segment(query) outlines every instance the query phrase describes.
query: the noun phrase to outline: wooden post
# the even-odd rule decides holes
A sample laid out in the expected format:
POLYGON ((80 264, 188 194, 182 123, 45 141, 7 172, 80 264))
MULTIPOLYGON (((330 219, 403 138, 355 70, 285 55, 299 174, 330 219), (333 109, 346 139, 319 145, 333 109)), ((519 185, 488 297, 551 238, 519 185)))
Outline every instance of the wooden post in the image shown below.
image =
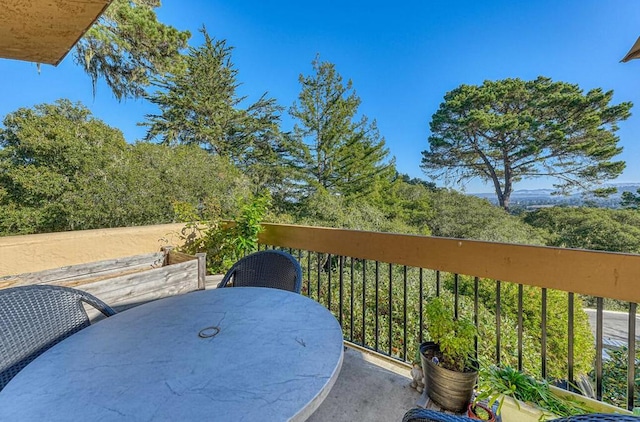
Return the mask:
POLYGON ((206 253, 197 253, 196 256, 198 260, 198 290, 204 290, 206 286, 206 253))
POLYGON ((161 247, 161 251, 164 252, 164 259, 163 266, 165 266, 169 265, 169 255, 171 251, 173 248, 174 247, 170 245, 166 245, 161 247))

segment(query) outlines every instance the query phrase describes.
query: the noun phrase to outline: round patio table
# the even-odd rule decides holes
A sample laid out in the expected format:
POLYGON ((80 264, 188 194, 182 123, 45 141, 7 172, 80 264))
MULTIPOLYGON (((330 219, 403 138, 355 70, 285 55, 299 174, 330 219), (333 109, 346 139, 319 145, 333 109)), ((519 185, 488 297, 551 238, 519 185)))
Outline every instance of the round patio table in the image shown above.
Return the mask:
POLYGON ((80 420, 103 421, 298 421, 307 419, 325 398, 337 378, 343 359, 342 330, 333 315, 319 303, 301 295, 277 289, 236 287, 194 292, 159 300, 135 307, 92 325, 51 348, 22 370, 0 393, 0 421, 57 421, 80 420))

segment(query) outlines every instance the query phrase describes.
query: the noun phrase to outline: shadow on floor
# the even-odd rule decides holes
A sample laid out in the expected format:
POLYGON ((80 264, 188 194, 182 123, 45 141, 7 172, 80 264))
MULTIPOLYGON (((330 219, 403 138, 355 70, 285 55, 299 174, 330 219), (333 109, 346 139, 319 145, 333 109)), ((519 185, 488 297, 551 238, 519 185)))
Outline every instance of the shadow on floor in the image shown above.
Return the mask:
POLYGON ((395 365, 366 353, 347 347, 345 351, 342 369, 334 386, 325 400, 308 420, 310 422, 375 421, 401 421, 406 411, 415 406, 420 397, 419 393, 410 387, 409 369, 399 365, 395 365))

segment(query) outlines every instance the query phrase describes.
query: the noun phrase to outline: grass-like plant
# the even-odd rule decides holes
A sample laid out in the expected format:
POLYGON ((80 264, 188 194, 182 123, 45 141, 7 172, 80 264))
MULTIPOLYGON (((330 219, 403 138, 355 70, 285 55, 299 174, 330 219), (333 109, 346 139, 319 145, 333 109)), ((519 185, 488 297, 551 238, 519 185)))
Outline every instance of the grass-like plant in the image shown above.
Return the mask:
POLYGON ((542 420, 555 415, 562 417, 594 412, 579 401, 566 397, 555 395, 546 381, 537 380, 530 376, 508 366, 500 367, 493 365, 481 365, 477 391, 476 402, 486 400, 490 408, 497 400, 498 404, 497 413, 500 414, 505 396, 511 397, 526 403, 534 405, 543 411, 542 420))

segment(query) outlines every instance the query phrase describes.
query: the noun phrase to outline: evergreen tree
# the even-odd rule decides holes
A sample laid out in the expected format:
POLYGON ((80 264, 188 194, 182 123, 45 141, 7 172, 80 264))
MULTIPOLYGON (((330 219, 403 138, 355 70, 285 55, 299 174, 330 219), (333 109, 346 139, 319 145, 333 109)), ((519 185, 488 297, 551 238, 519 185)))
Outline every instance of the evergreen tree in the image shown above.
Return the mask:
POLYGON ((276 189, 277 184, 287 177, 282 173, 286 166, 286 137, 280 133, 280 114, 282 110, 275 100, 264 95, 259 100, 245 108, 241 107, 247 98, 237 95, 237 72, 231 60, 232 48, 223 40, 214 40, 203 27, 204 42, 200 47, 189 49, 188 54, 182 56, 180 65, 175 67, 173 72, 154 82, 159 89, 148 99, 159 107, 160 114, 147 115, 147 140, 158 138, 165 144, 198 145, 213 154, 228 158, 248 175, 259 188, 266 187, 276 189))
POLYGON ((374 121, 370 124, 366 116, 356 117, 361 100, 354 91, 350 80, 345 84, 332 63, 322 62, 317 56, 312 63, 314 74, 310 76, 300 75, 299 80, 302 88, 297 101, 290 109, 290 113, 297 121, 294 130, 295 139, 299 142, 300 151, 298 157, 303 175, 303 182, 308 196, 320 188, 326 189, 329 193, 350 197, 367 195, 374 188, 377 179, 392 177, 395 173, 393 162, 388 160, 388 151, 374 121))
MULTIPOLYGON (((584 94, 577 85, 553 81, 548 78, 540 77, 532 81, 513 79, 486 81, 480 86, 462 85, 445 95, 445 100, 433 116, 430 126, 432 134, 429 138, 429 150, 423 152, 422 169, 435 178, 442 177, 459 182, 477 177, 493 184, 501 208, 508 209, 514 184, 526 178, 549 177, 558 181, 554 186, 560 194, 576 188, 587 190, 619 175, 625 167, 624 161, 612 161, 622 150, 618 143, 618 122, 628 119, 632 104, 628 102, 612 105, 613 92, 595 88, 584 94)), ((597 189, 593 193, 606 194, 611 190, 597 189)))
POLYGON ((630 192, 623 192, 621 196, 621 206, 624 208, 640 210, 640 189, 637 189, 637 194, 630 192))
POLYGON ((153 76, 163 74, 171 69, 181 50, 185 48, 190 37, 189 31, 180 31, 170 26, 158 22, 154 9, 160 6, 160 0, 114 0, 97 22, 85 34, 76 45, 74 59, 91 77, 95 94, 97 81, 102 77, 117 99, 142 97, 153 76))

